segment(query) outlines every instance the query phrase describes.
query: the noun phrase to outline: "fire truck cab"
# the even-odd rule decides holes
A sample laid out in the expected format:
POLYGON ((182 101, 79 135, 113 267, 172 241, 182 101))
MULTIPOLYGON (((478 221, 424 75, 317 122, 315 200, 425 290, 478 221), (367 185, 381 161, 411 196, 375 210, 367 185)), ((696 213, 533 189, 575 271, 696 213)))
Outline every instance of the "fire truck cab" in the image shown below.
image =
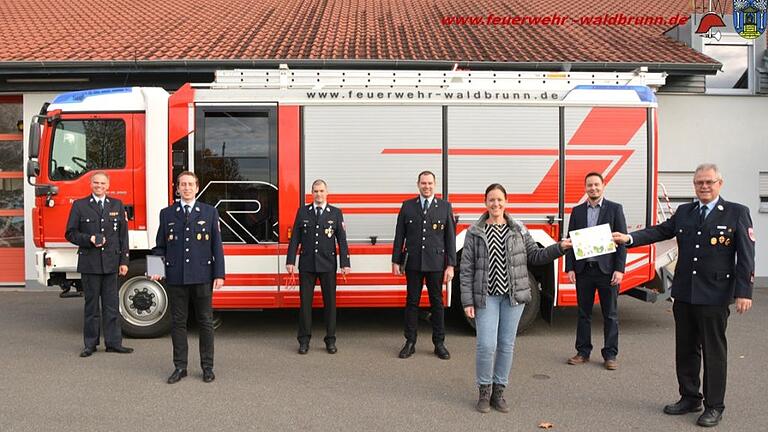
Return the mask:
MULTIPOLYGON (((201 181, 198 199, 219 209, 226 261, 225 287, 214 293, 213 305, 216 310, 298 307, 297 283, 285 273, 285 254, 297 206, 311 201, 310 184, 320 177, 328 183, 329 201, 344 210, 353 273, 338 280, 337 301, 338 307, 402 307, 405 299, 405 278, 390 274, 395 221, 401 202, 416 195, 416 173, 427 169, 437 173, 436 194, 452 202, 458 223, 457 249, 463 247, 464 229, 484 211, 483 190, 496 181, 508 188, 508 212, 528 225, 536 241, 545 246, 563 238, 571 209, 585 199, 583 177, 592 170, 604 174, 608 197, 623 204, 630 231, 656 223, 656 103, 653 89, 664 83, 664 76, 640 70, 627 73, 582 73, 431 71, 291 70, 284 66, 278 69, 219 71, 213 83, 187 84, 171 94, 160 88, 127 87, 70 92, 59 95, 32 120, 27 177, 36 186, 33 225, 39 281, 45 285, 79 289, 75 246, 65 241, 64 230, 72 201, 90 194, 89 171, 102 170, 111 176, 108 194, 123 200, 128 218, 131 259, 127 276, 119 280, 120 309, 125 333, 136 338, 163 335, 170 327, 169 307, 163 284, 145 278, 145 257, 154 245, 160 209, 175 201, 175 175, 184 170, 194 171, 201 181)), ((531 269, 540 286, 520 323, 523 330, 541 313, 549 320, 554 307, 576 305, 575 288, 563 273, 563 259, 551 266, 531 269)), ((654 249, 648 246, 629 250, 622 292, 640 289, 656 276, 654 249)), ((458 286, 444 287, 445 306, 455 306, 458 286)))

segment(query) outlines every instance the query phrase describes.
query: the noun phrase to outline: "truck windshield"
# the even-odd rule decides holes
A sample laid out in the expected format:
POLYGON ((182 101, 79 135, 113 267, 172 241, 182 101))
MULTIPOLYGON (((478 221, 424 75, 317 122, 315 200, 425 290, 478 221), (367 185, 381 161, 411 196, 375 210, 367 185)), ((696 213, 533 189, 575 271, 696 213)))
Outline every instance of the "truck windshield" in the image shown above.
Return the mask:
POLYGON ((77 178, 91 170, 125 168, 126 149, 125 122, 118 119, 98 120, 64 120, 57 122, 53 134, 49 172, 51 180, 69 180, 77 178))

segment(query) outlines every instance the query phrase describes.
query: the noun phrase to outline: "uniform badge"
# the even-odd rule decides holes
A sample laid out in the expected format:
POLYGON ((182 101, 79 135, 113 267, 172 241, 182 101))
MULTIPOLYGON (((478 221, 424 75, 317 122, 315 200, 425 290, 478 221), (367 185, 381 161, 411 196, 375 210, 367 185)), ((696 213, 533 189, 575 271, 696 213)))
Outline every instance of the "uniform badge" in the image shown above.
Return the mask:
POLYGON ((120 212, 109 212, 109 216, 112 217, 117 217, 119 213, 120 212))
POLYGON ((432 230, 437 230, 438 225, 437 224, 433 224, 432 228, 434 229, 432 230))
POLYGON ((731 242, 731 239, 730 238, 726 238, 724 244, 726 245, 724 246, 729 246, 731 242))
POLYGON ((168 239, 170 241, 172 241, 174 239, 174 235, 173 234, 169 234, 168 239))
POLYGON ((721 235, 718 239, 718 241, 720 244, 724 244, 725 242, 725 237, 721 235))
POLYGON ((754 242, 756 241, 755 238, 754 231, 752 227, 749 227, 748 230, 748 234, 750 239, 754 242))
POLYGON ((202 234, 200 233, 198 233, 196 237, 198 239, 196 240, 201 240, 202 238, 202 234))
POLYGON ((328 238, 331 238, 333 234, 333 230, 332 228, 328 228, 325 230, 328 238))
POLYGON ((711 245, 716 245, 717 243, 717 238, 713 237, 712 237, 710 241, 711 245))
POLYGON ((206 233, 205 235, 205 239, 206 241, 209 240, 209 234, 206 233))
POLYGON ((203 220, 196 222, 200 225, 203 225, 207 222, 203 220))

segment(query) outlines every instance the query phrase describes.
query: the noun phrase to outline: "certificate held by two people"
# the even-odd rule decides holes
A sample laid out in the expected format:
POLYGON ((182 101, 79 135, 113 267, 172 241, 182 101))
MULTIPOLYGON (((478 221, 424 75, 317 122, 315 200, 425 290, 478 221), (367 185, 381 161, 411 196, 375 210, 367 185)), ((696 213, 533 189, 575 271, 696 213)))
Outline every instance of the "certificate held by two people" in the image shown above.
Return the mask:
POLYGON ((573 243, 573 249, 576 260, 580 260, 588 258, 617 252, 616 251, 616 246, 613 240, 610 226, 608 223, 592 227, 571 231, 569 235, 573 243))

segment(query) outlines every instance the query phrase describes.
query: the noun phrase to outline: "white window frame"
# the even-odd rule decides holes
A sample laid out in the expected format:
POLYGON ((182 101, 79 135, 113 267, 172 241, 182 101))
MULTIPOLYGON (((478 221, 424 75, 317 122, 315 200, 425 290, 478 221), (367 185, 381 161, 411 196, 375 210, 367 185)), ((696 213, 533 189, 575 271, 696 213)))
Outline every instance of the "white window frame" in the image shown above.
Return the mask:
POLYGON ((746 46, 748 60, 747 69, 748 77, 747 75, 748 88, 744 89, 706 88, 706 94, 725 95, 743 95, 754 94, 755 90, 755 57, 754 41, 742 37, 735 33, 723 33, 719 41, 714 39, 707 39, 703 41, 702 49, 702 53, 707 55, 706 48, 709 45, 734 46, 746 46))

